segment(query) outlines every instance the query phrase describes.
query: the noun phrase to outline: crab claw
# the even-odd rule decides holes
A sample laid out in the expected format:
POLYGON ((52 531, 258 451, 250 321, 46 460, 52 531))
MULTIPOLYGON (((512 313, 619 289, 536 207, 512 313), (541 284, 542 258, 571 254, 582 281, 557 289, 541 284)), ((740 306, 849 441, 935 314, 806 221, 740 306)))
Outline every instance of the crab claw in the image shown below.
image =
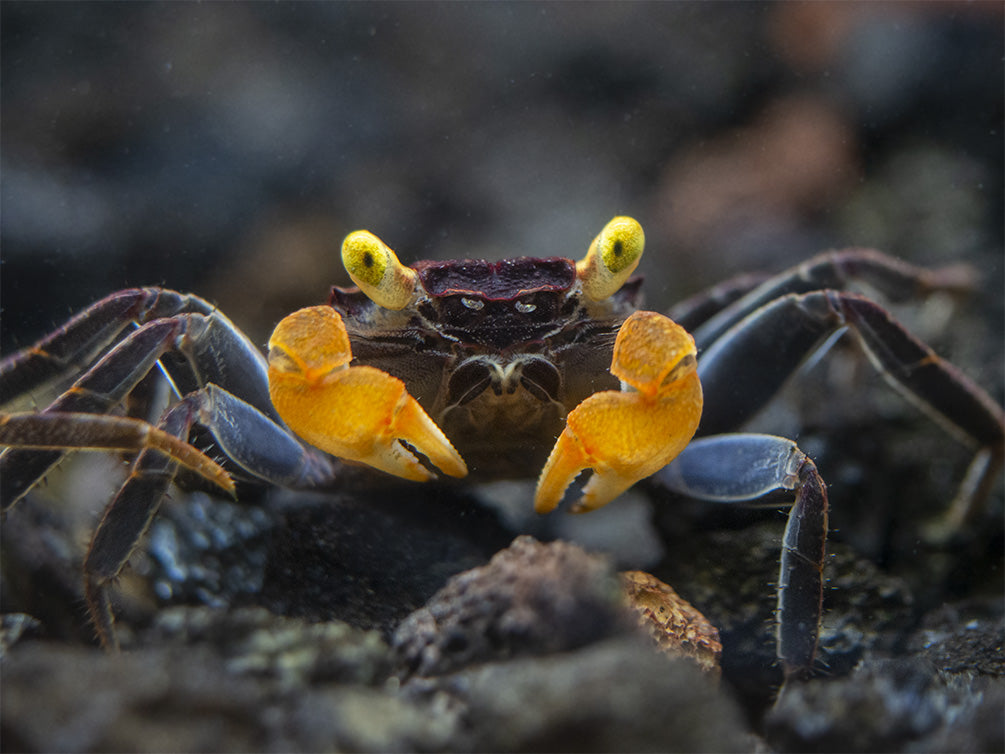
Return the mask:
POLYGON ((622 381, 622 391, 603 391, 588 397, 569 413, 565 428, 559 437, 539 478, 535 500, 535 510, 541 514, 553 510, 561 500, 567 487, 583 469, 590 468, 594 471, 572 512, 585 512, 605 505, 638 481, 656 472, 679 454, 693 437, 701 415, 702 393, 696 370, 696 351, 693 338, 681 327, 666 317, 652 312, 636 312, 623 323, 616 340, 610 372, 622 381))
POLYGON ((463 460, 436 424, 407 391, 402 381, 378 369, 365 366, 349 366, 352 356, 348 337, 340 315, 328 305, 301 309, 279 322, 269 341, 269 381, 271 398, 276 409, 291 430, 312 445, 340 458, 366 464, 391 474, 415 481, 425 481, 435 476, 401 443, 406 442, 426 456, 432 464, 449 476, 462 477, 468 473, 463 460))

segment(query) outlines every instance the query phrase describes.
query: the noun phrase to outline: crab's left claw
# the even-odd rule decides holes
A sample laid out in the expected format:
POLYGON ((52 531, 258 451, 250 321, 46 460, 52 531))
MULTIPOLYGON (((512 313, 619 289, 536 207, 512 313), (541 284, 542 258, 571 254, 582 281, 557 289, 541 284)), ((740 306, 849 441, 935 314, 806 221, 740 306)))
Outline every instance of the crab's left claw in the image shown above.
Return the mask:
POLYGON ((535 509, 540 513, 551 511, 557 506, 569 484, 583 469, 592 468, 593 473, 573 511, 582 512, 603 506, 636 482, 654 473, 667 464, 683 450, 697 429, 702 407, 702 392, 696 369, 696 352, 693 338, 681 327, 666 317, 652 312, 636 312, 623 323, 615 343, 611 372, 622 381, 622 391, 604 391, 590 396, 569 413, 566 426, 553 449, 539 479, 535 499, 535 509))
POLYGON ((363 463, 397 476, 417 481, 429 480, 433 475, 401 442, 406 442, 426 456, 432 464, 450 476, 462 477, 467 474, 466 464, 439 428, 406 389, 402 381, 378 369, 364 366, 348 366, 352 358, 348 337, 340 315, 330 306, 317 306, 300 310, 282 319, 269 341, 269 374, 270 394, 275 408, 291 430, 312 445, 343 459, 363 463))

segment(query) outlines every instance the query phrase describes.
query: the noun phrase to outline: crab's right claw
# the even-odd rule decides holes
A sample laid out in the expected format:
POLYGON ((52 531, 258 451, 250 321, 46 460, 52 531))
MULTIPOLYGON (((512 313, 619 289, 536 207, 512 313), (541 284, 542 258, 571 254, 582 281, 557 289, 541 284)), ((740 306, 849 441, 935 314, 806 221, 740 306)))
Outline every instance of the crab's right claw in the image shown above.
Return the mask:
POLYGON ((269 374, 270 394, 275 408, 291 430, 312 445, 340 458, 366 464, 391 474, 415 481, 426 481, 434 476, 401 442, 406 442, 427 457, 432 464, 449 476, 462 477, 467 474, 466 464, 439 428, 407 391, 402 381, 378 369, 364 366, 348 366, 352 358, 348 337, 340 315, 330 306, 317 306, 296 311, 280 322, 269 341, 269 374))
POLYGON ((540 477, 535 498, 535 510, 540 513, 550 512, 559 504, 567 487, 582 469, 593 468, 593 473, 573 511, 584 512, 605 505, 638 481, 660 470, 684 449, 697 429, 702 407, 702 393, 696 370, 694 340, 684 329, 664 316, 651 312, 636 312, 623 323, 615 344, 611 372, 623 382, 623 392, 605 391, 590 396, 568 414, 566 426, 556 443, 540 477))

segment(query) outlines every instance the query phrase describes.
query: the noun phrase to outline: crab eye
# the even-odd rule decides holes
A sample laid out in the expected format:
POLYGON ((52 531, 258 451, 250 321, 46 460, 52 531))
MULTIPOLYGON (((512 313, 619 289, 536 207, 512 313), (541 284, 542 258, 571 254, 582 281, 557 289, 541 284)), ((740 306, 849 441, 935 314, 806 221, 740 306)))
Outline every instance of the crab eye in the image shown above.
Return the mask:
POLYGON ((591 299, 597 301, 610 297, 621 287, 637 266, 644 248, 644 233, 640 224, 632 218, 625 216, 618 216, 611 220, 594 240, 583 260, 577 263, 577 274, 581 281, 584 292, 591 299))
POLYGON ((373 234, 368 231, 360 230, 349 234, 342 244, 342 257, 343 263, 352 280, 372 301, 385 308, 399 310, 411 303, 418 286, 417 274, 412 269, 402 264, 391 249, 373 234))

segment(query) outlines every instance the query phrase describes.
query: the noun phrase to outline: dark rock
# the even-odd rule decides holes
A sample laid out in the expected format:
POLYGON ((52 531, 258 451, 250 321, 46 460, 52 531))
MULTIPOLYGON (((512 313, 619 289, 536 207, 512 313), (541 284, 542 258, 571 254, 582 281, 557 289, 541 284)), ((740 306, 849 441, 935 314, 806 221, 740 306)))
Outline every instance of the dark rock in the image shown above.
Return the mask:
POLYGON ((871 650, 887 652, 894 650, 914 623, 916 606, 913 594, 903 579, 888 573, 841 542, 833 541, 827 544, 829 556, 825 565, 824 615, 822 621, 819 649, 820 668, 823 674, 831 676, 847 674, 864 655, 871 650))
POLYGON ((38 635, 41 624, 38 620, 24 613, 4 613, 0 619, 0 660, 8 652, 11 647, 23 638, 38 635))
MULTIPOLYGON (((776 521, 765 521, 742 527, 667 536, 667 556, 653 574, 672 585, 682 596, 704 613, 719 630, 723 646, 723 673, 741 687, 763 690, 779 684, 782 679, 775 655, 774 632, 778 564, 784 520, 782 514, 772 514, 776 521)), ((848 673, 867 649, 891 646, 913 624, 912 595, 902 580, 886 574, 839 542, 829 542, 825 573, 824 610, 819 648, 819 662, 829 675, 848 673)))
MULTIPOLYGON (((653 574, 673 587, 718 628, 723 649, 721 663, 723 680, 731 685, 751 716, 758 719, 773 704, 775 692, 785 680, 775 652, 778 567, 785 512, 732 510, 733 525, 714 515, 715 528, 706 531, 707 522, 698 524, 695 531, 679 530, 680 520, 659 506, 657 516, 664 534, 667 556, 653 574)), ((887 574, 840 542, 829 542, 825 571, 824 605, 816 668, 819 675, 830 678, 847 674, 869 649, 888 650, 899 644, 915 622, 913 599, 903 580, 887 574)))
POLYGON ((214 652, 188 647, 109 655, 91 649, 42 643, 22 644, 4 660, 4 693, 2 699, 2 737, 5 751, 258 751, 282 740, 276 717, 276 706, 252 679, 232 676, 214 652))
POLYGON ((450 742, 449 751, 683 751, 749 751, 755 746, 737 705, 724 690, 689 661, 664 657, 643 636, 629 635, 597 643, 573 652, 562 652, 542 657, 523 657, 506 662, 490 663, 433 679, 415 678, 403 687, 408 697, 436 700, 459 716, 458 736, 450 742))
POLYGON ((392 642, 402 674, 439 675, 475 663, 518 656, 571 650, 629 629, 636 623, 625 607, 620 583, 609 561, 563 541, 544 544, 522 535, 507 549, 494 556, 488 565, 457 575, 422 608, 409 616, 396 631, 392 642))
POLYGON ((973 683, 973 679, 948 678, 938 672, 933 664, 923 658, 869 659, 863 661, 850 676, 825 683, 793 684, 786 687, 766 721, 768 742, 779 751, 856 751, 947 750, 998 751, 1003 741, 1001 712, 1004 687, 1001 681, 973 683))
POLYGON ((145 553, 145 559, 137 558, 137 568, 147 573, 157 599, 164 604, 200 604, 218 607, 251 603, 261 591, 268 543, 280 517, 263 499, 259 489, 258 495, 246 494, 238 504, 199 492, 188 494, 163 506, 151 526, 149 536, 139 550, 145 553))
POLYGON ((196 645, 211 648, 225 663, 228 670, 237 674, 277 680, 282 689, 299 689, 323 683, 378 684, 387 678, 390 669, 388 648, 377 632, 354 628, 342 622, 310 623, 303 620, 276 615, 262 608, 239 608, 226 611, 200 607, 175 607, 161 610, 152 628, 142 634, 143 645, 161 646, 196 645))
POLYGON ((1005 643, 1005 621, 1002 614, 1003 603, 972 600, 968 603, 945 605, 926 615, 920 627, 907 641, 907 650, 919 654, 927 659, 943 673, 973 673, 1001 678, 1005 677, 1005 653, 1002 648, 1005 643))
POLYGON ((0 529, 0 557, 2 584, 0 591, 0 608, 5 613, 21 613, 33 616, 39 623, 39 632, 44 636, 92 643, 96 637, 87 620, 83 591, 82 550, 76 539, 82 533, 74 527, 66 513, 38 503, 30 495, 6 516, 0 529))
MULTIPOLYGON (((333 655, 335 633, 347 639, 338 653, 344 657, 358 650, 360 632, 341 626, 312 627, 304 622, 270 616, 278 637, 271 648, 265 611, 242 612, 238 618, 223 618, 218 611, 208 621, 210 634, 229 626, 238 628, 239 648, 228 647, 207 635, 194 643, 155 646, 111 656, 90 649, 35 642, 21 645, 4 662, 4 692, 0 705, 0 733, 5 751, 385 751, 440 750, 454 730, 452 717, 430 715, 428 706, 401 698, 390 688, 371 685, 378 677, 335 678, 310 664, 317 657, 326 668, 325 655, 333 655), (259 626, 247 636, 236 624, 259 626), (258 664, 263 657, 269 670, 258 664)), ((373 646, 359 668, 371 667, 373 646)), ((195 613, 208 617, 204 608, 195 613)))

